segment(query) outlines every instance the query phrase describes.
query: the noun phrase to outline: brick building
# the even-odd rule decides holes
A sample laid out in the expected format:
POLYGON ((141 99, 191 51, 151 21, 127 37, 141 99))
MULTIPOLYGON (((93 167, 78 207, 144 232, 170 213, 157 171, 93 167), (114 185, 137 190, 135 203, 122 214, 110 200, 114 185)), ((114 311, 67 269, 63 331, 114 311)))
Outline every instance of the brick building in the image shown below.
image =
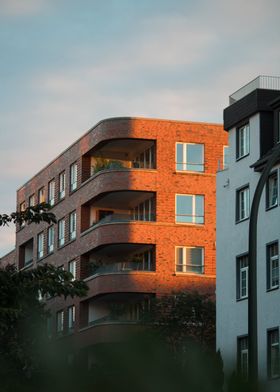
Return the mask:
POLYGON ((19 268, 31 268, 43 263, 51 263, 69 270, 78 278, 85 280, 90 288, 86 298, 65 301, 60 298, 46 299, 54 314, 49 324, 53 334, 65 335, 81 346, 106 340, 107 333, 112 337, 124 324, 128 328, 137 322, 152 296, 185 289, 195 289, 206 292, 214 292, 216 271, 215 262, 216 194, 215 185, 217 169, 224 164, 227 136, 221 125, 213 124, 134 118, 114 118, 101 121, 19 189, 17 193, 17 209, 23 209, 44 200, 50 203, 58 221, 57 225, 49 226, 45 223, 28 225, 17 228, 15 253, 8 256, 10 261, 13 256, 19 268))

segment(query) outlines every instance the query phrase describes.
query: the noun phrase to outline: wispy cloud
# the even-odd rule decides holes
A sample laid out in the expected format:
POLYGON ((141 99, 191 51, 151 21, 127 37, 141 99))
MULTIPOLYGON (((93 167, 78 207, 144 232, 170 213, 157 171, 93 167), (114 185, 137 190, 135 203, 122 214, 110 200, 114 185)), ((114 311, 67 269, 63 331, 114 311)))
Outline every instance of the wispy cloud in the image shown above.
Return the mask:
POLYGON ((45 0, 0 0, 0 16, 24 16, 35 15, 47 6, 47 1, 45 0))

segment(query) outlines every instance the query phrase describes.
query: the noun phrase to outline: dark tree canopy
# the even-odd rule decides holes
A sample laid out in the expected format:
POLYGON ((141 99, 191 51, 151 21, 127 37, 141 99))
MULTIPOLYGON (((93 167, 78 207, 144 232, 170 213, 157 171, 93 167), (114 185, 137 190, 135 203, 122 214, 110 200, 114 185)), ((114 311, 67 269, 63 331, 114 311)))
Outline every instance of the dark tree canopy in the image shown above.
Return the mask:
POLYGON ((49 224, 57 222, 55 215, 53 213, 49 212, 50 206, 48 203, 40 203, 39 205, 33 206, 28 207, 23 211, 14 212, 10 214, 0 214, 0 226, 10 225, 8 223, 17 223, 21 225, 25 222, 28 224, 35 223, 46 222, 49 224))

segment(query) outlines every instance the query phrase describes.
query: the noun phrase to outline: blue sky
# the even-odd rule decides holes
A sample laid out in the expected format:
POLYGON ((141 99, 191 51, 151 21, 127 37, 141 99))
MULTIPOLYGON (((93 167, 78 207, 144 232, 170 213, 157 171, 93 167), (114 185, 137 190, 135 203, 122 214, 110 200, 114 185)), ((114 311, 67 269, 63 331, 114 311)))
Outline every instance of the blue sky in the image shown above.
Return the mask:
MULTIPOLYGON (((210 122, 222 122, 222 111, 227 104, 229 95, 247 82, 259 75, 280 75, 280 47, 279 0, 210 0, 90 0, 0 0, 0 165, 0 212, 15 211, 15 190, 59 153, 101 119, 113 116, 139 116, 210 122)), ((0 256, 13 248, 14 240, 13 228, 1 229, 0 244, 0 256)))

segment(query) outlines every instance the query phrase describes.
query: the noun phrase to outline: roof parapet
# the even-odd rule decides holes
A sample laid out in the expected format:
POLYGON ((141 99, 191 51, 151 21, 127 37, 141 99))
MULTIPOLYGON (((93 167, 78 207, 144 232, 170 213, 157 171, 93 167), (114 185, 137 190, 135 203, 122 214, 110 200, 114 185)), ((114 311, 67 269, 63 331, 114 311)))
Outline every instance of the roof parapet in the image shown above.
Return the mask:
POLYGON ((279 90, 280 90, 280 77, 274 76, 264 76, 262 75, 257 77, 239 89, 229 96, 229 105, 233 104, 247 95, 253 91, 257 89, 279 90))

